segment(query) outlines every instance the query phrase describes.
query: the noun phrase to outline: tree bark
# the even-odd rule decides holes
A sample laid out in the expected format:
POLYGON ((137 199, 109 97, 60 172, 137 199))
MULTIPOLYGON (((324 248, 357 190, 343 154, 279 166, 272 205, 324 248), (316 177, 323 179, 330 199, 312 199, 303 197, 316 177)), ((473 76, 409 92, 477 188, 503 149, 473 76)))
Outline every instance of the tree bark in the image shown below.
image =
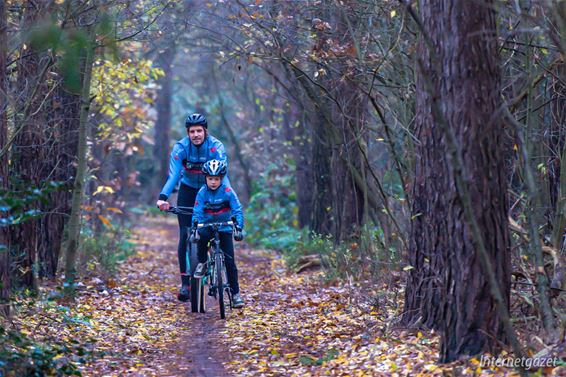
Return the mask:
MULTIPOLYGON (((8 106, 6 73, 7 53, 7 23, 6 4, 3 0, 0 4, 0 150, 2 150, 7 143, 8 137, 8 133, 7 110, 8 106)), ((10 296, 10 255, 9 251, 7 227, 0 225, 0 315, 8 316, 10 312, 9 300, 10 296)), ((0 193, 8 190, 8 169, 9 163, 7 153, 0 157, 0 193)), ((0 211, 0 219, 4 214, 0 211)))
POLYGON ((312 230, 318 234, 329 235, 333 234, 334 222, 332 217, 333 207, 334 206, 332 192, 332 170, 331 166, 332 156, 331 143, 328 139, 330 124, 329 126, 325 120, 324 110, 316 104, 317 109, 312 119, 313 133, 320 140, 313 141, 312 154, 312 163, 314 179, 313 194, 313 203, 312 230))
POLYGON ((92 73, 94 58, 94 46, 95 26, 88 26, 89 44, 86 48, 84 62, 84 69, 82 81, 81 104, 79 124, 78 151, 77 155, 78 161, 77 172, 74 184, 72 198, 71 213, 68 225, 68 239, 66 252, 65 281, 68 292, 73 292, 76 273, 75 265, 80 238, 81 204, 83 198, 84 188, 84 182, 87 165, 87 127, 90 104, 90 90, 92 73))
MULTIPOLYGON (((11 166, 11 184, 12 190, 21 192, 28 189, 39 188, 43 182, 42 177, 42 161, 44 140, 43 132, 46 122, 44 103, 45 98, 48 94, 48 85, 43 77, 46 71, 46 67, 51 64, 47 55, 35 50, 33 45, 21 50, 24 56, 18 60, 17 67, 18 76, 17 85, 18 96, 16 101, 17 107, 15 114, 16 136, 12 145, 11 166)), ((17 226, 12 226, 10 231, 12 255, 17 266, 15 280, 17 284, 23 287, 35 289, 36 285, 34 270, 37 266, 37 252, 40 241, 39 229, 40 225, 40 219, 30 219, 17 226)), ((28 29, 37 23, 45 13, 46 5, 43 1, 28 0, 24 3, 23 28, 28 29)), ((39 204, 33 204, 29 209, 38 209, 39 204)))
POLYGON ((290 104, 286 130, 287 134, 286 138, 291 143, 291 147, 296 160, 295 179, 295 184, 298 226, 302 229, 307 228, 312 229, 312 219, 313 203, 312 199, 313 193, 308 188, 313 186, 315 177, 314 168, 312 162, 312 143, 308 137, 307 128, 307 118, 302 100, 298 99, 303 96, 296 92, 293 96, 297 99, 295 104, 290 104))
POLYGON ((441 214, 446 214, 447 210, 443 195, 450 186, 443 173, 449 170, 444 157, 441 127, 435 127, 431 109, 433 105, 429 91, 439 92, 439 79, 434 68, 430 64, 430 54, 425 42, 421 40, 418 46, 417 54, 422 57, 424 69, 417 78, 415 126, 415 136, 418 140, 415 149, 415 173, 412 185, 411 224, 410 228, 409 257, 408 263, 410 268, 405 295, 405 301, 402 321, 405 325, 439 329, 443 316, 443 306, 439 304, 441 297, 443 262, 442 253, 448 248, 447 241, 443 234, 447 228, 446 218, 441 214), (428 75, 429 80, 435 84, 434 88, 427 88, 426 81, 422 77, 428 75))
POLYGON ((157 185, 155 189, 156 193, 153 198, 157 198, 157 195, 168 175, 169 163, 170 136, 171 118, 171 104, 173 93, 173 73, 172 66, 176 52, 175 41, 170 38, 165 38, 166 45, 163 51, 160 52, 157 59, 158 65, 163 70, 165 75, 159 78, 158 83, 160 84, 160 88, 157 94, 156 104, 157 112, 157 119, 155 125, 155 142, 153 154, 157 161, 157 171, 156 176, 160 178, 155 180, 157 185))
MULTIPOLYGON (((548 144, 555 151, 551 155, 548 163, 549 173, 549 189, 552 207, 552 213, 554 217, 553 228, 552 243, 557 250, 562 250, 564 242, 564 231, 566 227, 566 172, 564 171, 566 166, 566 142, 564 132, 564 128, 566 124, 566 88, 560 79, 554 79, 552 92, 559 94, 553 102, 551 108, 551 121, 548 144)), ((566 78, 566 65, 563 63, 556 68, 557 77, 566 78)))
POLYGON ((78 140, 78 130, 80 107, 80 96, 70 92, 64 87, 62 80, 58 85, 50 102, 51 109, 49 118, 45 132, 50 148, 45 151, 44 163, 50 175, 49 179, 62 185, 57 190, 49 195, 48 204, 43 206, 45 214, 41 220, 41 240, 38 252, 39 270, 39 277, 51 279, 56 276, 61 248, 63 242, 65 229, 71 210, 73 179, 76 175, 76 169, 75 162, 77 154, 78 140))
POLYGON ((494 291, 488 282, 490 270, 494 271, 496 283, 506 306, 509 302, 510 280, 509 240, 507 214, 506 181, 502 148, 504 137, 501 112, 500 83, 496 37, 495 11, 491 2, 480 3, 461 0, 424 0, 419 7, 424 35, 420 42, 420 69, 417 84, 417 115, 416 120, 419 139, 417 165, 414 185, 413 220, 411 234, 410 262, 413 269, 406 288, 406 311, 413 311, 404 318, 421 318, 422 322, 440 329, 442 334, 440 362, 454 361, 463 355, 474 355, 484 351, 496 352, 502 342, 506 343, 504 313, 497 308, 494 291), (487 269, 481 262, 480 248, 465 215, 463 191, 456 185, 461 173, 463 177, 483 246, 488 255, 491 268, 487 269), (455 164, 446 133, 439 124, 443 122, 452 136, 463 166, 455 164))

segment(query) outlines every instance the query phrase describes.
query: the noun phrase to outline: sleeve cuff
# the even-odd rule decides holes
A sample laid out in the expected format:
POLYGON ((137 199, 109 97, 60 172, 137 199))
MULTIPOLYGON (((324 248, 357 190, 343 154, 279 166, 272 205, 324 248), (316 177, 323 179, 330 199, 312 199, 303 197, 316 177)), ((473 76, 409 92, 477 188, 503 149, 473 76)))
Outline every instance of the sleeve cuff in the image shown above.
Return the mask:
POLYGON ((166 201, 168 197, 164 194, 160 194, 159 196, 159 200, 161 200, 166 201))

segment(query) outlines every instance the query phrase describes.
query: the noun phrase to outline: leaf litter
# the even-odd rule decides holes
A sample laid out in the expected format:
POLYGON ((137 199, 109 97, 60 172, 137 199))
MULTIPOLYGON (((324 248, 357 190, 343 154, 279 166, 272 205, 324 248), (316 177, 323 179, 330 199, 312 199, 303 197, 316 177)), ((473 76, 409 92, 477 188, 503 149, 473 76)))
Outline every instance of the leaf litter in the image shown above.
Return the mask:
MULTIPOLYGON (((216 349, 210 357, 219 357, 227 372, 237 376, 517 376, 513 369, 491 367, 482 368, 478 359, 473 358, 443 365, 436 365, 439 337, 433 333, 394 328, 395 320, 399 315, 399 287, 372 287, 367 283, 348 283, 325 280, 321 271, 309 271, 297 274, 286 269, 283 261, 273 253, 236 246, 242 294, 246 302, 245 309, 229 311, 225 322, 215 318, 211 313, 203 314, 190 313, 189 305, 177 302, 178 282, 176 252, 176 222, 159 217, 146 219, 136 230, 136 254, 120 266, 118 276, 104 281, 97 278, 86 279, 81 282, 74 302, 66 302, 59 298, 54 285, 42 287, 39 299, 18 301, 11 325, 26 335, 45 343, 56 341, 80 346, 80 355, 56 355, 55 358, 70 359, 83 375, 110 376, 134 375, 144 376, 185 375, 195 367, 190 348, 191 332, 198 321, 213 321, 221 336, 217 337, 222 353, 216 349), (378 303, 370 298, 380 296, 378 303)), ((560 375, 565 372, 564 367, 538 370, 539 375, 560 375)), ((212 306, 208 311, 217 314, 218 306, 212 306)))

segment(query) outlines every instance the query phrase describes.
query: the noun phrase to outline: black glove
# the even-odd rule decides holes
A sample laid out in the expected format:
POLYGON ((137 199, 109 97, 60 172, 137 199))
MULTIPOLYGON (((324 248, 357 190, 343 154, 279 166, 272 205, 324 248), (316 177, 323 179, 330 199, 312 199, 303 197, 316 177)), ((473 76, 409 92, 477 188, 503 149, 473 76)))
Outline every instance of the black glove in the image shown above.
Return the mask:
POLYGON ((235 229, 233 235, 235 241, 242 241, 244 238, 244 234, 243 230, 239 227, 235 227, 235 229))
POLYGON ((189 241, 192 243, 197 243, 200 239, 200 235, 197 230, 195 230, 191 232, 191 235, 189 241))

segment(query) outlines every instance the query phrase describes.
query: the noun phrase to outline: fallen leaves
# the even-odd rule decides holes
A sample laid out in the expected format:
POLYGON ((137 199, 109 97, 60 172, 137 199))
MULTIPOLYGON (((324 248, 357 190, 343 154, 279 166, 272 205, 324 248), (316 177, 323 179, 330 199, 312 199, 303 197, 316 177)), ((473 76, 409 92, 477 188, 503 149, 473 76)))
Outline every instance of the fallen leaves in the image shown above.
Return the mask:
POLYGON ((81 282, 74 302, 64 302, 58 297, 54 286, 44 288, 41 294, 44 299, 22 303, 14 316, 13 325, 22 333, 44 343, 62 342, 70 344, 79 343, 86 356, 73 361, 83 375, 104 375, 111 376, 135 373, 141 375, 156 375, 160 372, 154 368, 157 361, 170 353, 170 349, 178 342, 177 335, 188 330, 187 307, 178 303, 176 296, 177 282, 174 227, 160 219, 152 224, 150 229, 138 229, 138 252, 126 263, 121 264, 119 277, 105 281, 95 278, 81 282), (167 237, 169 244, 159 246, 155 239, 167 237), (173 231, 171 235, 163 227, 173 231))
MULTIPOLYGON (((176 226, 174 221, 159 219, 144 219, 144 225, 137 229, 137 253, 121 265, 119 275, 105 281, 95 278, 81 282, 75 302, 62 302, 53 288, 45 287, 39 300, 20 301, 11 326, 39 342, 64 344, 49 350, 52 361, 63 365, 70 362, 84 375, 123 376, 185 375, 214 361, 219 364, 212 375, 223 375, 222 366, 236 376, 512 376, 517 373, 507 368, 482 368, 478 359, 464 360, 445 365, 437 365, 438 336, 423 331, 393 330, 392 325, 399 314, 397 287, 379 287, 366 284, 328 283, 321 272, 307 271, 299 275, 287 270, 282 260, 268 252, 237 248, 236 252, 245 309, 229 311, 226 322, 218 319, 218 305, 212 305, 206 314, 189 313, 188 304, 181 304, 176 299, 178 285, 176 247, 176 226), (195 342, 199 344, 198 353, 193 346, 195 342)), ((564 371, 556 367, 543 372, 558 375, 564 371)))
POLYGON ((386 287, 377 287, 341 284, 331 285, 325 284, 320 271, 297 275, 281 267, 283 262, 273 256, 261 251, 246 251, 238 253, 241 284, 246 306, 242 311, 234 311, 228 317, 223 339, 225 346, 229 348, 231 359, 227 366, 234 375, 241 376, 477 376, 516 376, 515 370, 501 368, 481 368, 477 359, 465 360, 445 365, 436 365, 439 339, 436 335, 419 331, 391 331, 387 328, 397 317, 397 294, 386 287), (385 303, 377 307, 371 305, 369 293, 386 295, 379 301, 385 303))

